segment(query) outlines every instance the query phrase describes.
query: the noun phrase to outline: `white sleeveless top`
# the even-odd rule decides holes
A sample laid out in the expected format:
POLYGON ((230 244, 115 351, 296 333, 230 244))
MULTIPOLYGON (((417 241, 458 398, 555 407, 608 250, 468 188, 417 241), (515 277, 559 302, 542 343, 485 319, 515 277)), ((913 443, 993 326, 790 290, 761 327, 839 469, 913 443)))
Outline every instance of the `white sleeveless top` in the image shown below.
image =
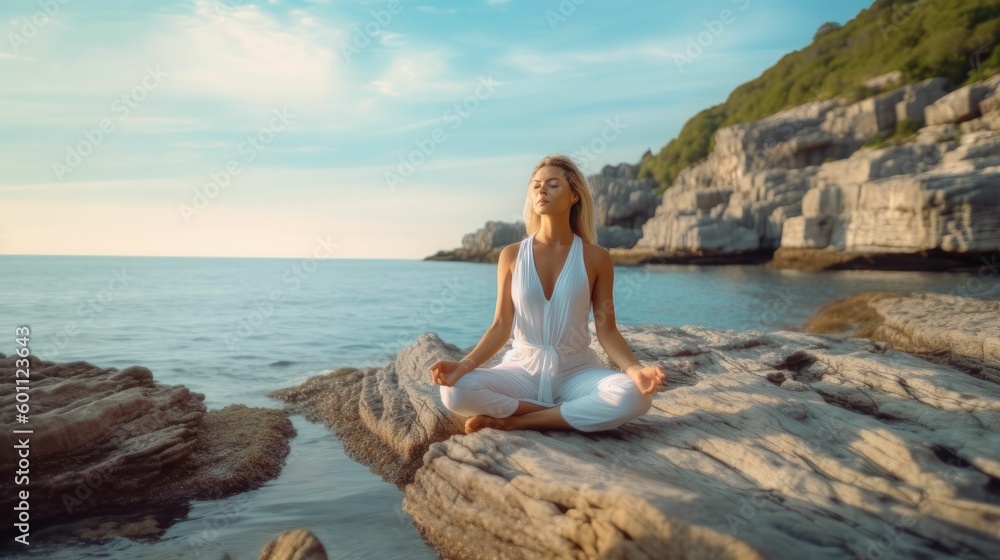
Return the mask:
POLYGON ((512 276, 511 296, 514 308, 514 317, 512 349, 504 355, 503 361, 516 363, 534 376, 539 377, 539 391, 536 403, 549 405, 554 404, 552 387, 554 379, 567 370, 583 364, 603 365, 590 345, 591 337, 588 323, 591 307, 590 286, 583 256, 583 239, 575 235, 565 263, 557 278, 550 300, 546 300, 535 265, 532 245, 535 233, 521 241, 512 276))

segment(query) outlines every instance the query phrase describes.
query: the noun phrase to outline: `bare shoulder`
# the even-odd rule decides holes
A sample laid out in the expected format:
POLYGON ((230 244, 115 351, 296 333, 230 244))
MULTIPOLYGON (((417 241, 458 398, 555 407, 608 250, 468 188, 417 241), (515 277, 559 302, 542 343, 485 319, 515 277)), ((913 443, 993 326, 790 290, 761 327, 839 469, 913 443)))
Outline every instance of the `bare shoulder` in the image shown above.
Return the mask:
POLYGON ((585 242, 584 245, 584 255, 586 262, 598 270, 603 269, 611 265, 612 261, 610 253, 607 249, 599 245, 585 242))
POLYGON ((507 245, 501 250, 500 257, 501 261, 505 259, 510 260, 516 258, 519 251, 520 242, 516 242, 507 245))
POLYGON ((506 245, 501 251, 498 260, 498 267, 504 267, 511 268, 516 260, 519 250, 520 242, 516 242, 506 245))

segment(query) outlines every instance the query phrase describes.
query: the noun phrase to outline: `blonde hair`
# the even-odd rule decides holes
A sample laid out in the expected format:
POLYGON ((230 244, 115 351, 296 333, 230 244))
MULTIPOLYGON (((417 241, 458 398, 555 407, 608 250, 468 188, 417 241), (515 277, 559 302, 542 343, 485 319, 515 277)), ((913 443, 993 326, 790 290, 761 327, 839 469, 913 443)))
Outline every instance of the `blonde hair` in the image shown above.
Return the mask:
MULTIPOLYGON (((545 157, 534 169, 529 178, 529 190, 531 180, 540 169, 547 166, 557 167, 563 170, 570 188, 579 195, 579 200, 572 205, 570 212, 570 224, 571 230, 585 241, 596 245, 596 234, 593 199, 588 182, 576 164, 568 157, 558 154, 554 154, 545 157)), ((524 215, 526 235, 530 236, 539 230, 541 226, 541 216, 535 212, 530 196, 526 196, 524 215)))

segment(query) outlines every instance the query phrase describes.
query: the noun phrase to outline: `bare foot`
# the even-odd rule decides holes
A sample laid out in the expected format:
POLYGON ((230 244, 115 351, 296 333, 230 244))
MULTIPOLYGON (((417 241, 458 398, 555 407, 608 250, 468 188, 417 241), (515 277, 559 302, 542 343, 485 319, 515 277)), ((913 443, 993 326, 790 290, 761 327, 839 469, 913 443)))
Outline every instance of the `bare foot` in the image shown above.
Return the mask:
POLYGON ((492 428, 502 430, 504 430, 507 423, 506 418, 496 418, 485 415, 478 415, 470 418, 466 421, 465 430, 467 435, 485 428, 492 428))

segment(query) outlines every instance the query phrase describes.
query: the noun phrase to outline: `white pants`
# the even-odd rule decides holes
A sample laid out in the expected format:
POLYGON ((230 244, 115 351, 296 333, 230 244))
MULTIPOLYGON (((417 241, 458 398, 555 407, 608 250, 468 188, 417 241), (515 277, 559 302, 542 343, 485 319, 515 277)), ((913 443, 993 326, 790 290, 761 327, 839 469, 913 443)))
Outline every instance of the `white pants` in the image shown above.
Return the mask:
MULTIPOLYGON (((613 429, 647 412, 652 404, 653 394, 643 395, 628 375, 589 362, 561 373, 553 379, 553 406, 560 405, 561 414, 568 424, 577 430, 587 432, 613 429)), ((440 386, 441 398, 445 407, 457 414, 464 416, 486 415, 497 418, 510 417, 522 401, 535 402, 539 390, 538 379, 516 364, 502 363, 491 368, 478 368, 461 377, 453 387, 440 386)))

